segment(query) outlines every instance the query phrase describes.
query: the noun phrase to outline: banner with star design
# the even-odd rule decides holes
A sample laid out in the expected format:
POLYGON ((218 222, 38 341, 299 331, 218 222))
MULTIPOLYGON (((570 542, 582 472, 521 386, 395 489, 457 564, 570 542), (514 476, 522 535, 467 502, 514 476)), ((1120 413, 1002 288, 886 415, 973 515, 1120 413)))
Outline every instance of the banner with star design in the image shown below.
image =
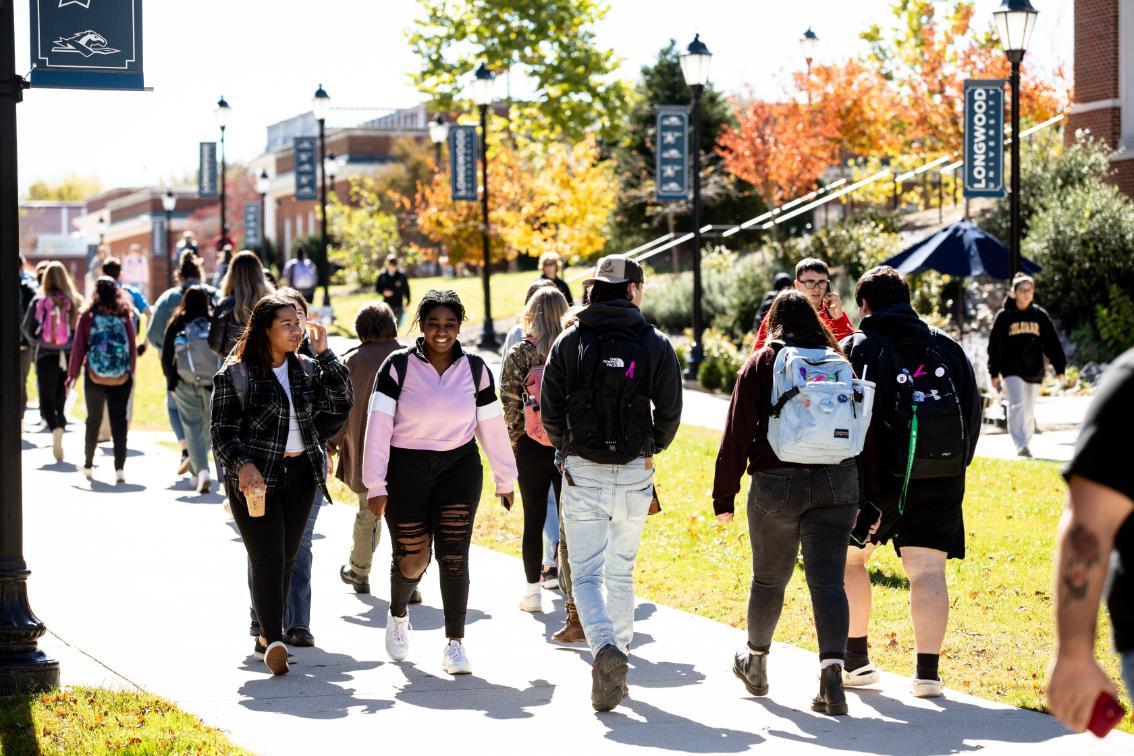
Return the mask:
POLYGON ((142 58, 142 0, 30 0, 31 64, 30 80, 33 87, 81 89, 144 89, 142 58))

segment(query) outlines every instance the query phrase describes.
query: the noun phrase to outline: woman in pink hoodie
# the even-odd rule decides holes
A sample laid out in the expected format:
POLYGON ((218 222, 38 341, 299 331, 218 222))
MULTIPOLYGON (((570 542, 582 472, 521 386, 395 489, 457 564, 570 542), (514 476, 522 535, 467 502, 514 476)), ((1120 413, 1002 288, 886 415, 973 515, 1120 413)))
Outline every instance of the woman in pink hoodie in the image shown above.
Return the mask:
POLYGON ((442 667, 448 674, 469 674, 472 670, 463 643, 469 586, 468 557, 475 514, 482 492, 482 470, 476 440, 481 442, 493 473, 496 494, 507 509, 511 507, 517 468, 490 370, 478 356, 464 353, 457 340, 466 312, 456 292, 429 290, 418 305, 417 320, 423 334, 413 347, 392 352, 379 370, 369 402, 362 470, 370 510, 378 517, 384 516, 392 539, 391 599, 385 639, 386 651, 395 662, 407 659, 412 628, 408 616, 408 601, 429 564, 431 549, 437 553, 447 641, 442 667))

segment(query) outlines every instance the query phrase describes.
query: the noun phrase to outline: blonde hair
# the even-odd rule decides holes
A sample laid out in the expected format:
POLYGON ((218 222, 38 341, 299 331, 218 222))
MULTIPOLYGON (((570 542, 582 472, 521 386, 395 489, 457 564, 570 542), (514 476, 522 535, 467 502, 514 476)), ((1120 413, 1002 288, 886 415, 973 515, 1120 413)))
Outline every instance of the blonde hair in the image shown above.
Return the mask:
POLYGON ((52 296, 59 294, 70 300, 72 304, 70 326, 74 327, 77 322, 82 304, 82 300, 75 290, 72 280, 63 264, 57 261, 49 261, 44 269, 42 284, 42 291, 45 296, 52 296))
POLYGON ((243 250, 232 258, 222 285, 222 297, 235 297, 234 313, 238 324, 246 324, 254 306, 263 297, 275 291, 264 275, 262 263, 256 254, 248 250, 243 250))
POLYGON ((533 340, 540 359, 546 359, 552 345, 563 329, 562 322, 568 310, 568 304, 562 293, 556 287, 542 287, 534 294, 525 307, 523 315, 523 328, 525 337, 533 340))
POLYGON ((544 265, 548 262, 555 262, 562 269, 562 264, 561 259, 558 253, 553 251, 549 251, 540 255, 538 263, 539 269, 542 271, 544 265))

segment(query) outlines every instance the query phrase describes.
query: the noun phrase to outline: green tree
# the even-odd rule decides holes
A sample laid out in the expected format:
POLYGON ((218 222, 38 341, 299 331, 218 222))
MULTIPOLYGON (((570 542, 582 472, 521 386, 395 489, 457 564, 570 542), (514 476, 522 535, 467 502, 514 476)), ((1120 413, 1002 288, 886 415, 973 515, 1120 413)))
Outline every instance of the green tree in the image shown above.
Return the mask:
POLYGON ((397 217, 382 209, 383 197, 373 177, 351 177, 350 204, 344 204, 335 197, 328 206, 328 227, 332 241, 328 251, 329 260, 341 270, 351 284, 368 285, 375 281, 388 254, 398 252, 401 247, 397 217))
MULTIPOLYGON (((654 198, 656 106, 688 104, 691 100, 691 93, 682 75, 676 41, 671 40, 658 54, 656 62, 641 69, 641 77, 632 94, 632 104, 623 125, 622 136, 613 153, 621 183, 613 223, 614 231, 608 252, 624 251, 669 232, 671 221, 675 231, 688 230, 691 223, 691 202, 659 203, 654 198)), ((760 213, 764 207, 751 186, 735 178, 724 169, 723 162, 714 149, 723 126, 734 122, 731 107, 722 94, 708 84, 702 95, 701 146, 703 175, 702 192, 702 223, 737 223, 760 213)), ((739 242, 752 240, 738 235, 731 238, 739 242)))
POLYGON ((621 83, 611 78, 619 63, 612 51, 597 47, 594 27, 605 15, 609 6, 596 0, 419 0, 422 12, 409 36, 410 47, 421 62, 421 70, 412 77, 419 90, 433 98, 434 106, 441 110, 456 110, 469 75, 482 60, 497 74, 511 69, 521 71, 534 89, 532 101, 519 103, 513 108, 527 131, 537 138, 562 138, 572 142, 597 125, 602 132, 609 134, 612 123, 625 107, 625 94, 621 83))
POLYGON ((82 201, 91 196, 98 193, 101 189, 101 183, 97 178, 72 174, 67 175, 60 183, 53 184, 43 181, 37 181, 29 186, 26 199, 33 201, 69 201, 73 202, 82 201))

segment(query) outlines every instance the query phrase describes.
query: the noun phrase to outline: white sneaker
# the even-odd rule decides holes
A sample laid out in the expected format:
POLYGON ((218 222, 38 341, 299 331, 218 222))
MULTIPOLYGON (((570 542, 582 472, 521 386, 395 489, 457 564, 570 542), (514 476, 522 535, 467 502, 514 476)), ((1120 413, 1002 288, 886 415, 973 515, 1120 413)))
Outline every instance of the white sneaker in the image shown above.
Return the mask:
POLYGON ((447 673, 452 675, 465 674, 471 674, 472 668, 462 643, 454 640, 450 640, 445 650, 443 662, 443 670, 447 673))
POLYGON ((201 494, 206 494, 209 492, 211 485, 211 476, 208 468, 200 470, 198 477, 197 486, 196 491, 201 494))
POLYGON ((385 645, 387 653, 393 661, 400 662, 407 658, 412 634, 412 629, 407 612, 407 616, 399 618, 388 613, 385 638, 385 645))
POLYGON ((53 451, 55 462, 62 462, 64 458, 63 443, 64 428, 56 428, 52 431, 53 441, 53 451))
POLYGON ((84 477, 89 481, 93 479, 93 467, 82 467, 81 471, 84 477))
POLYGON ((126 480, 125 479, 124 470, 119 468, 116 472, 116 484, 125 484, 126 480))
POLYGON ((519 603, 519 608, 524 611, 532 613, 543 613, 544 609, 543 607, 542 596, 540 592, 541 584, 537 582, 530 584, 526 584, 524 597, 519 603))
POLYGON ((860 687, 879 683, 880 679, 880 675, 877 669, 872 663, 868 663, 854 670, 847 671, 844 667, 843 674, 843 683, 845 687, 860 687))
POLYGON ((914 696, 920 698, 931 698, 943 696, 943 684, 941 680, 928 680, 913 678, 911 682, 911 691, 914 696))

